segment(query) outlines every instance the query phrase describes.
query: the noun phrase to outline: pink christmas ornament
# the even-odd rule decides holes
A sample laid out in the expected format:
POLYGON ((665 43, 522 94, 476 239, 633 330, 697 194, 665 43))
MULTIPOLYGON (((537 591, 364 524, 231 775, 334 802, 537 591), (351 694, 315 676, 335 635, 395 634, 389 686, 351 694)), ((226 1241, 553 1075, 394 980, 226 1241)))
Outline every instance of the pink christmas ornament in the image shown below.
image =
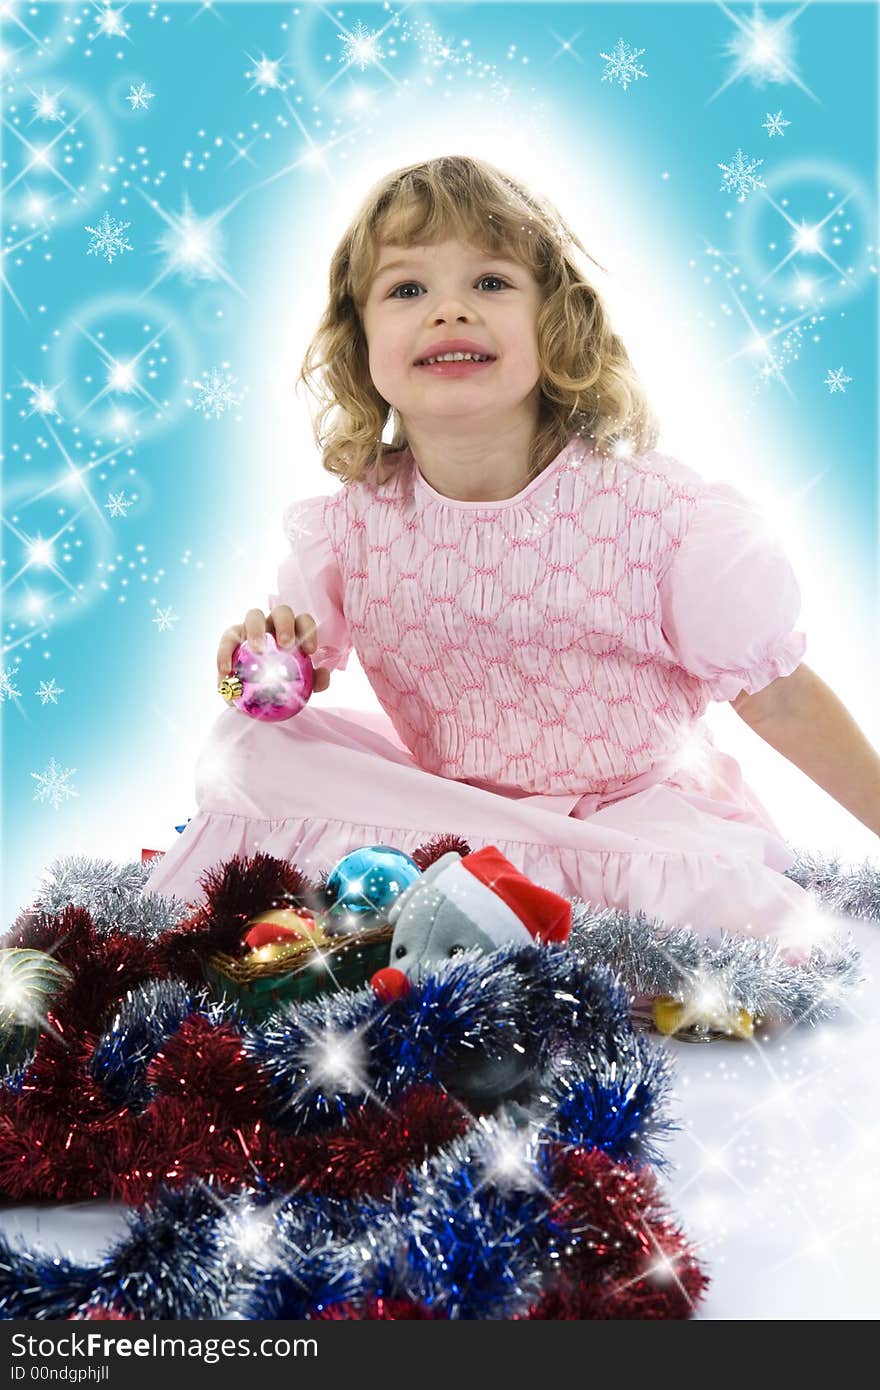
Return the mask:
POLYGON ((296 645, 281 649, 268 631, 264 636, 265 648, 262 652, 255 652, 246 640, 237 647, 232 657, 232 673, 220 682, 219 691, 227 701, 252 718, 267 721, 281 721, 292 717, 301 711, 313 692, 313 668, 310 659, 296 645))

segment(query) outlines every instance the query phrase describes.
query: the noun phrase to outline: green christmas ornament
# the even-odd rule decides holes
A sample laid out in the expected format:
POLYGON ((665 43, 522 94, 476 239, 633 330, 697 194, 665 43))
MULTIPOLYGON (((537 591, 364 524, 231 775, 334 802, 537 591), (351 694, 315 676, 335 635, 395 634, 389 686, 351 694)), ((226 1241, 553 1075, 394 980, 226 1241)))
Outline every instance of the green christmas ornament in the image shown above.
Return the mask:
POLYGON ((23 1060, 34 1047, 46 1024, 47 1015, 52 1001, 73 978, 72 973, 52 956, 40 951, 22 948, 0 948, 0 1062, 8 1068, 23 1060))

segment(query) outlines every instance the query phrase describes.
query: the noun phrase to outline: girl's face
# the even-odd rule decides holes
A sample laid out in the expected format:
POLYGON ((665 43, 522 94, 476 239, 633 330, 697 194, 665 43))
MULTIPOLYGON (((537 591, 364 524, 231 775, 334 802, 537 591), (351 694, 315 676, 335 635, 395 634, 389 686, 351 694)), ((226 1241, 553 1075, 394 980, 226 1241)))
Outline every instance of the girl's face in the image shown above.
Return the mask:
POLYGON ((383 243, 363 311, 371 377, 378 392, 409 423, 429 428, 455 416, 458 424, 470 419, 483 424, 521 404, 537 387, 541 371, 537 348, 536 326, 542 291, 530 270, 515 260, 486 254, 455 239, 429 246, 407 247, 383 243), (467 338, 496 360, 467 374, 448 376, 415 365, 417 360, 432 354, 439 342, 467 338))

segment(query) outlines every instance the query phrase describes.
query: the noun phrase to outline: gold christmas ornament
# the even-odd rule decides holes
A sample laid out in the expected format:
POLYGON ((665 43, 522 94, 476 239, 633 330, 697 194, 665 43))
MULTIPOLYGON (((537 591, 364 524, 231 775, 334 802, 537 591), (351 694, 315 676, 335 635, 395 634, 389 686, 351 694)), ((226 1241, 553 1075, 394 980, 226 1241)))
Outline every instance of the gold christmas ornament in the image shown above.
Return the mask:
POLYGON ((708 1038, 710 1034, 721 1035, 747 1040, 754 1036, 755 1018, 743 1008, 719 1006, 702 1007, 697 1003, 677 1000, 669 996, 657 996, 652 1002, 652 1018, 656 1030, 666 1036, 690 1032, 708 1038))
POLYGON ((251 951, 248 958, 254 961, 264 962, 288 960, 309 955, 314 950, 314 945, 310 940, 301 939, 297 940, 281 940, 270 942, 251 951))
POLYGON ((326 942, 327 938, 323 925, 312 913, 304 909, 284 908, 274 908, 249 919, 244 940, 245 945, 255 948, 287 940, 312 947, 326 942))

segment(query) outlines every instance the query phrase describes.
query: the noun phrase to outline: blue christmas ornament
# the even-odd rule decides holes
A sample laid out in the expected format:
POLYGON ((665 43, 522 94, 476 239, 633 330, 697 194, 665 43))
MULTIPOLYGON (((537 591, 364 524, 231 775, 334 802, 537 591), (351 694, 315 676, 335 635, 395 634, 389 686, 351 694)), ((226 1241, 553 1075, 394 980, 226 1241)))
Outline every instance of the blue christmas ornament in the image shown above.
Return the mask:
POLYGON ((407 854, 391 846, 373 845, 349 853, 340 860, 329 875, 326 886, 333 905, 322 915, 326 926, 331 933, 346 934, 383 924, 397 897, 422 874, 415 861, 407 854))

